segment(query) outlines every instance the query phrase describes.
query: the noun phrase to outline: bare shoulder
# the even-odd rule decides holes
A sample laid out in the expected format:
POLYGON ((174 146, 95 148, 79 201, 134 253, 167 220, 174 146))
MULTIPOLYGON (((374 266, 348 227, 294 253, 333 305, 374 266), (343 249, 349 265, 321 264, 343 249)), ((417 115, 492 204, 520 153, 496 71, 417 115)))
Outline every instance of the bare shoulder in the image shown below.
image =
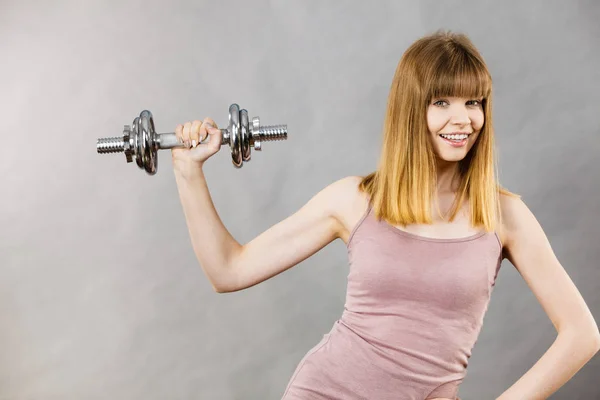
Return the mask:
POLYGON ((515 235, 519 230, 522 222, 535 220, 535 218, 527 206, 522 199, 522 198, 505 194, 500 194, 500 207, 502 215, 502 223, 498 230, 499 235, 502 243, 504 252, 509 252, 511 243, 513 240, 515 235))
POLYGON ((363 215, 367 208, 368 204, 368 195, 359 191, 358 187, 363 178, 360 176, 348 176, 340 179, 330 186, 335 199, 332 210, 333 215, 338 222, 338 232, 337 236, 347 244, 350 233, 363 215))

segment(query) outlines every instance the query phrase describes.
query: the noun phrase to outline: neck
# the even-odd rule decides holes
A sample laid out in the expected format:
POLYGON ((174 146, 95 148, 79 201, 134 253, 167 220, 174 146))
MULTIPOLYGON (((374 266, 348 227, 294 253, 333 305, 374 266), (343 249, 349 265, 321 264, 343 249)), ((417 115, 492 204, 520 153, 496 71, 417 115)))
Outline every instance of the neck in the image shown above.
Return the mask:
POLYGON ((437 184, 436 189, 438 193, 455 193, 458 189, 459 182, 457 178, 458 178, 458 162, 454 162, 442 161, 438 160, 437 169, 437 184))

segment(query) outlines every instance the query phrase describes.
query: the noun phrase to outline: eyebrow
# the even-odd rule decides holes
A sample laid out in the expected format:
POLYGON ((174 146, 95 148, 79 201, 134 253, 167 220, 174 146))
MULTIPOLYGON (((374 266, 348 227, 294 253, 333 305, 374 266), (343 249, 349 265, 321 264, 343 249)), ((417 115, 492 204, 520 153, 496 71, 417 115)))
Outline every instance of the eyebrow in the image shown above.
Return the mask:
POLYGON ((452 96, 440 96, 436 97, 432 97, 431 100, 449 99, 452 98, 457 99, 476 100, 483 100, 487 97, 483 96, 464 97, 452 96))

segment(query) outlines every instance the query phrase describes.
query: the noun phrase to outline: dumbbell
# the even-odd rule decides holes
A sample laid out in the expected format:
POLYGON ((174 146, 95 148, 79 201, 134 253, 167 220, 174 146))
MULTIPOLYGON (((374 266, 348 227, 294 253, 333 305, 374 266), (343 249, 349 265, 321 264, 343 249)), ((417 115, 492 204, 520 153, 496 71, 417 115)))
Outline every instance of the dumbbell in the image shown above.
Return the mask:
MULTIPOLYGON (((138 166, 143 169, 150 175, 154 175, 157 171, 157 150, 162 149, 168 149, 187 146, 174 133, 156 133, 152 113, 144 109, 134 120, 132 126, 125 125, 122 137, 101 138, 97 140, 97 152, 101 154, 125 152, 127 164, 132 162, 134 157, 138 166)), ((222 136, 221 145, 230 145, 232 161, 235 168, 241 168, 244 162, 251 161, 251 147, 260 152, 262 142, 283 140, 287 140, 287 125, 261 126, 259 117, 254 117, 250 122, 247 110, 241 109, 235 103, 229 106, 229 124, 227 129, 220 129, 222 136)), ((201 144, 209 140, 208 134, 201 144)))

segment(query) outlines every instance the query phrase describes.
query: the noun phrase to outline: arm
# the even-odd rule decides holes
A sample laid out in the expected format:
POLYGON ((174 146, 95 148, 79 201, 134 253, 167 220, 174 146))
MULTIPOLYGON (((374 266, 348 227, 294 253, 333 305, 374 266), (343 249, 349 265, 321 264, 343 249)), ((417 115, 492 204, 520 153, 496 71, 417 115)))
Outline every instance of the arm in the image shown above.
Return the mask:
POLYGON ((199 262, 215 291, 221 293, 237 291, 253 286, 278 274, 299 263, 318 251, 338 237, 341 227, 336 211, 336 201, 339 202, 338 192, 350 183, 349 179, 345 178, 331 184, 315 195, 298 211, 284 220, 273 226, 245 245, 238 243, 224 226, 216 211, 208 190, 201 168, 197 173, 185 175, 176 174, 177 184, 193 248, 199 262))
POLYGON ((352 177, 348 177, 339 180, 324 188, 310 199, 306 204, 293 214, 271 227, 242 247, 235 254, 231 263, 227 281, 224 281, 218 289, 219 292, 232 292, 248 288, 277 275, 296 265, 317 252, 334 240, 339 237, 343 227, 338 214, 340 200, 352 185, 356 186, 352 177))
POLYGON ((505 197, 502 201, 502 206, 506 239, 504 246, 507 258, 513 264, 529 286, 547 314, 558 332, 557 338, 548 350, 532 368, 498 398, 498 400, 527 399, 546 399, 555 392, 576 374, 594 355, 600 349, 600 336, 597 325, 584 300, 572 281, 557 259, 544 232, 535 217, 521 199, 505 197))
POLYGON ((214 289, 218 292, 223 283, 228 280, 227 276, 233 256, 240 251, 242 246, 236 241, 225 227, 217 213, 210 195, 202 168, 197 168, 193 172, 181 173, 175 169, 175 176, 178 190, 193 250, 200 265, 214 289))

